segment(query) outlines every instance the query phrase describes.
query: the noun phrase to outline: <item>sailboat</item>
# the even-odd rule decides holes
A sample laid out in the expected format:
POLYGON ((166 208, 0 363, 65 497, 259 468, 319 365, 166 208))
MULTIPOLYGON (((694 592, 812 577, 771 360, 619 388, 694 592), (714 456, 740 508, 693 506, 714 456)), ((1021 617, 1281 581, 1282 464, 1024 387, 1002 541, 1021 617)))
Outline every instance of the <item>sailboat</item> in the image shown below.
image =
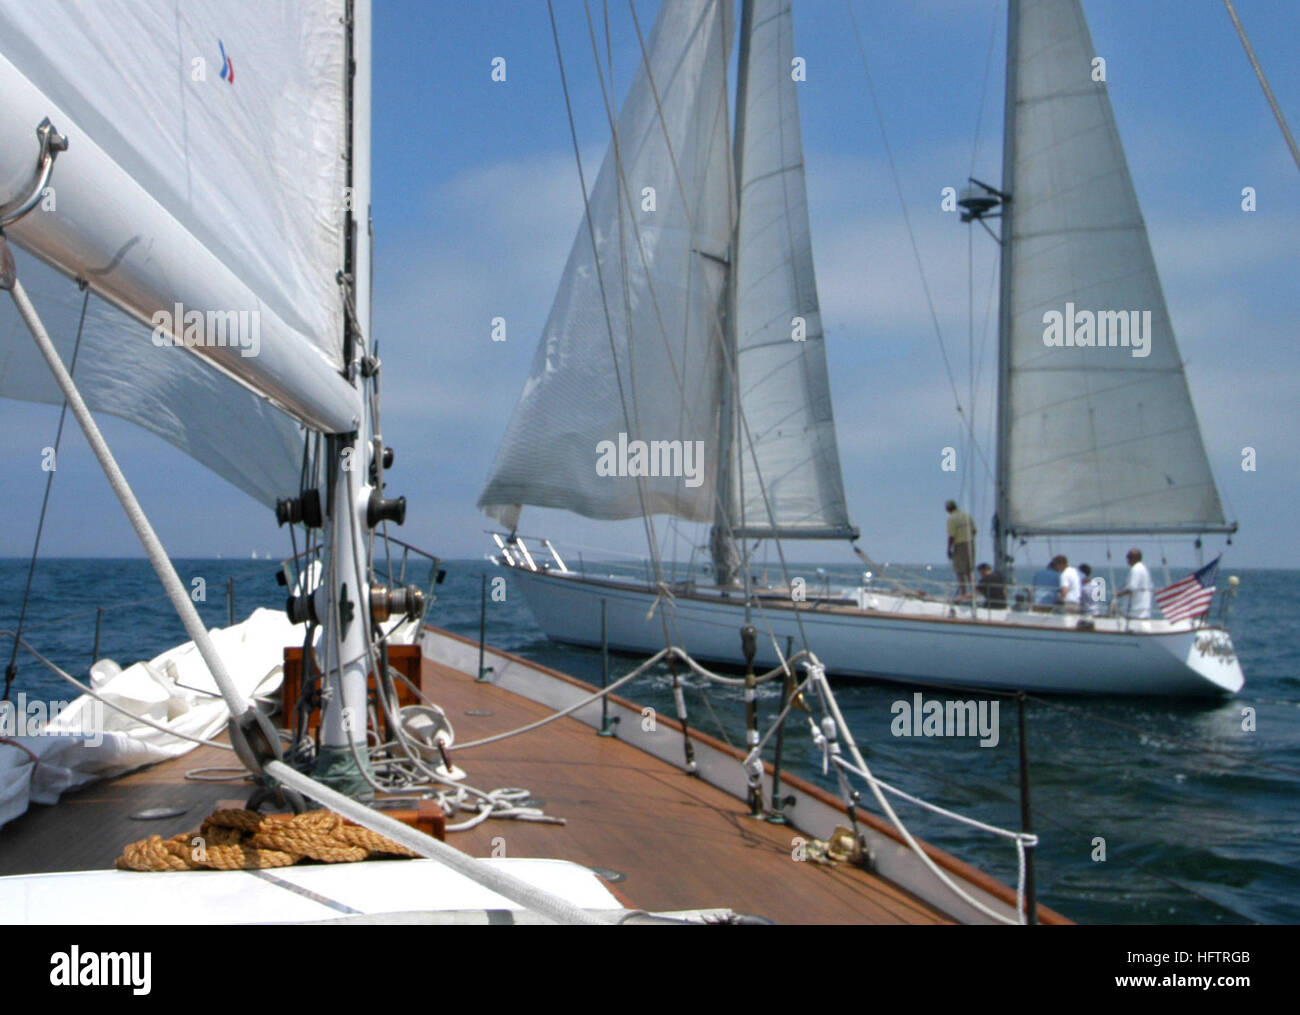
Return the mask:
MULTIPOLYGON (((857 540, 846 506, 831 405, 807 210, 791 3, 786 0, 753 0, 742 5, 733 136, 729 130, 727 79, 730 39, 703 31, 698 7, 665 4, 612 134, 528 377, 478 504, 502 525, 492 558, 508 570, 547 636, 561 642, 646 653, 671 641, 710 661, 746 664, 742 628, 757 629, 756 662, 774 666, 794 648, 814 648, 832 674, 920 684, 1087 694, 1226 695, 1245 682, 1228 629, 1205 618, 1172 620, 991 608, 871 582, 816 593, 786 566, 777 585, 755 581, 748 541, 857 540), (644 578, 590 573, 546 538, 524 537, 518 525, 523 505, 560 508, 597 520, 642 518, 654 557, 644 578), (712 583, 675 580, 655 549, 655 517, 709 524, 712 583)), ((1013 0, 1009 3, 1004 169, 1000 189, 977 183, 961 196, 967 221, 1002 218, 997 443, 998 568, 1009 577, 1013 541, 1034 536, 1230 533, 1203 445, 1146 232, 1104 83, 1091 75, 1094 52, 1080 0, 1013 0), (1109 332, 1074 332, 1075 313, 1111 323, 1109 332), (1067 332, 1047 333, 1051 313, 1067 332)))
MULTIPOLYGON (((193 642, 127 670, 97 664, 85 696, 65 710, 73 719, 111 707, 115 718, 90 730, 51 723, 5 744, 1 797, 21 813, 29 788, 52 797, 95 776, 115 775, 223 734, 258 786, 249 803, 302 812, 310 800, 410 843, 411 855, 443 857, 406 870, 401 886, 438 899, 448 878, 501 879, 495 895, 581 922, 593 921, 572 908, 595 876, 560 897, 563 864, 524 876, 488 867, 357 800, 371 794, 367 722, 367 674, 379 674, 391 647, 415 637, 426 605, 421 589, 384 580, 372 565, 372 540, 405 516, 405 499, 384 497, 385 469, 393 461, 379 429, 379 363, 370 329, 370 4, 364 0, 314 0, 262 9, 231 2, 188 5, 136 0, 89 5, 7 5, 0 13, 0 289, 5 290, 0 392, 10 397, 64 404, 84 433, 193 642), (115 413, 152 431, 254 497, 284 525, 300 526, 308 549, 289 560, 287 618, 264 610, 226 631, 208 631, 95 421, 95 412, 115 413), (310 758, 291 766, 258 695, 278 686, 283 653, 291 644, 320 665, 302 676, 303 696, 320 687, 321 728, 310 758)), ((231 885, 202 902, 203 882, 140 885, 142 875, 98 870, 0 881, 7 919, 119 921, 147 895, 150 921, 222 920, 231 885)), ((284 893, 270 905, 246 885, 228 919, 294 918, 284 893)), ((20 621, 4 693, 16 675, 19 649, 68 678, 25 639, 20 621)), ((337 868, 323 872, 328 882, 373 876, 337 868)))
MULTIPOLYGON (((4 696, 21 652, 85 692, 55 718, 0 742, 1 911, 10 922, 123 923, 372 922, 742 922, 729 897, 790 921, 1063 922, 1034 903, 1032 877, 1013 890, 912 837, 890 809, 891 826, 830 794, 664 718, 658 727, 633 705, 501 652, 488 654, 498 685, 476 682, 464 663, 475 647, 423 624, 427 597, 374 560, 406 502, 384 495, 392 455, 380 431, 380 364, 371 327, 370 132, 371 9, 367 0, 300 0, 265 9, 231 1, 178 6, 170 0, 93 3, 0 8, 0 269, 0 389, 6 396, 63 403, 84 433, 192 641, 127 669, 96 659, 87 687, 32 646, 20 617, 4 696), (262 610, 224 630, 208 630, 94 419, 106 411, 143 425, 252 495, 306 543, 283 563, 286 613, 262 610), (245 821, 274 836, 301 817, 295 829, 340 832, 345 850, 410 860, 288 867, 311 852, 236 840, 245 821), (515 788, 483 792, 463 780, 482 758, 515 774, 524 765, 574 823, 560 840, 551 829, 564 821, 515 788), (44 803, 98 775, 116 777, 110 791, 70 795, 55 807, 24 814, 29 793, 44 803), (495 714, 522 727, 457 744, 449 715, 463 730, 495 714), (586 726, 605 710, 623 721, 623 737, 598 737, 586 726), (493 817, 514 817, 508 857, 488 824, 493 817), (285 730, 272 724, 267 696, 280 681, 285 730), (800 804, 797 817, 763 822, 766 795, 778 810, 800 804), (623 889, 670 912, 654 917, 627 903, 623 889), (501 755, 457 753, 523 735, 501 755), (791 847, 811 849, 827 866, 792 863, 791 847), (254 785, 243 808, 225 799, 246 777, 254 785), (477 856, 444 842, 448 832, 464 832, 477 856), (204 769, 176 759, 198 740, 204 769), (741 829, 747 781, 756 821, 741 829), (396 677, 424 702, 404 704, 396 677), (297 695, 284 689, 296 657, 297 695), (676 763, 683 744, 694 780, 676 763), (132 842, 145 827, 167 832, 132 842)), ((819 669, 810 662, 804 685, 832 710, 813 730, 841 761, 872 780, 819 669)), ((727 35, 729 3, 667 4, 663 25, 697 14, 713 42, 727 35)), ((993 829, 1015 844, 1024 872, 1033 834, 993 829)))

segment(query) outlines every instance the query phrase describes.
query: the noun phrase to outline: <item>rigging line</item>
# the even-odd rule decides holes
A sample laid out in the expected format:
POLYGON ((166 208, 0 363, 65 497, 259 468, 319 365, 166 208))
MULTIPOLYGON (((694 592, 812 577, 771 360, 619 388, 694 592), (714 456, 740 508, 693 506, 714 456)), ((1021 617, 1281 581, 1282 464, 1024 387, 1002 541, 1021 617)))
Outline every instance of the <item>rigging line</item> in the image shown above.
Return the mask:
MULTIPOLYGON (((0 700, 8 701, 12 684, 18 672, 17 661, 20 637, 23 633, 33 579, 53 482, 57 466, 57 461, 68 409, 68 400, 65 394, 63 399, 53 447, 54 457, 48 472, 23 597, 10 660, 6 668, 3 692, 0 696, 0 700)), ((90 292, 87 281, 79 279, 78 284, 83 292, 83 301, 69 372, 70 376, 74 375, 86 317, 90 292)))
POLYGON ((78 688, 81 692, 133 720, 173 737, 194 742, 199 745, 207 746, 229 751, 235 750, 231 745, 197 737, 168 728, 145 716, 139 715, 109 700, 92 688, 73 677, 13 632, 0 630, 0 636, 13 638, 15 645, 19 644, 56 675, 78 688))
MULTIPOLYGON (((975 350, 974 327, 974 262, 973 229, 968 229, 968 361, 968 403, 971 409, 965 421, 967 425, 967 456, 972 458, 975 444, 976 405, 975 398, 975 350)), ((971 507, 975 510, 975 478, 972 470, 962 467, 963 487, 968 476, 970 485, 969 490, 971 507)))
MULTIPOLYGON (((636 374, 636 348, 633 338, 632 305, 629 268, 627 262, 625 211, 631 208, 630 202, 625 204, 624 188, 618 184, 625 179, 622 156, 622 148, 617 119, 613 109, 611 97, 613 90, 612 42, 610 43, 609 86, 607 91, 589 0, 584 0, 584 9, 597 73, 610 130, 616 177, 616 196, 618 204, 618 261, 620 268, 620 289, 623 303, 628 375, 633 421, 628 424, 630 428, 634 425, 638 437, 643 433, 641 421, 636 374)), ((663 574, 653 517, 646 509, 645 497, 642 489, 644 477, 638 476, 638 489, 656 581, 662 581, 663 574)), ((610 336, 611 352, 614 371, 618 374, 618 362, 611 329, 610 336)), ((599 260, 599 254, 593 245, 593 254, 599 260)), ((608 17, 605 25, 608 33, 608 17)))
MULTIPOLYGON (((671 345, 668 341, 668 332, 645 247, 645 241, 635 216, 631 216, 631 225, 636 239, 637 249, 646 285, 672 375, 679 392, 685 394, 685 384, 671 345)), ((622 200, 629 208, 634 205, 626 176, 616 152, 616 174, 622 200)), ((679 407, 682 414, 688 416, 692 425, 698 422, 687 401, 684 397, 679 407)), ((611 131, 614 131, 609 98, 603 95, 606 108, 607 119, 611 119, 611 131)), ((685 348, 689 337, 683 330, 683 349, 682 362, 684 367, 686 361, 685 348)), ((683 201, 689 224, 691 212, 683 197, 683 201)), ((674 157, 670 139, 668 145, 670 157, 674 157)), ((715 504, 720 503, 715 492, 715 504)), ((653 88, 653 77, 651 73, 650 80, 653 88)), ((714 321, 720 328, 722 323, 714 321)))
MULTIPOLYGON (((990 275, 989 292, 986 301, 986 310, 982 336, 980 342, 980 348, 977 360, 977 369, 976 386, 978 387, 983 374, 986 353, 992 315, 991 311, 995 303, 994 293, 997 286, 999 271, 998 260, 994 258, 990 275)), ((993 480, 992 471, 988 469, 988 464, 985 460, 984 465, 989 473, 988 479, 993 480)), ((991 423, 996 425, 996 413, 993 413, 991 423)), ((977 415, 972 411, 972 416, 977 415)))
POLYGON ((1300 151, 1274 95, 1236 11, 1232 0, 1224 0, 1226 8, 1274 115, 1287 143, 1297 167, 1300 168, 1300 151))
POLYGON ((852 0, 845 0, 873 106, 877 119, 894 186, 897 194, 932 322, 958 414, 964 415, 957 386, 928 282, 907 207, 897 167, 887 135, 883 117, 872 79, 852 0))
MULTIPOLYGON (((640 42, 643 61, 647 74, 647 78, 656 102, 657 115, 673 167, 675 177, 690 231, 694 235, 695 228, 689 202, 685 194, 675 153, 660 102, 658 90, 645 47, 634 5, 630 1, 630 6, 640 42)), ((637 237, 638 249, 647 280, 647 284, 660 328, 661 338, 663 339, 675 382, 681 392, 685 394, 685 387, 677 367, 676 360, 667 342, 667 331, 652 280, 649 265, 646 259, 643 240, 634 217, 632 223, 637 237)), ((731 372, 734 380, 734 368, 725 352, 725 342, 721 333, 723 329, 721 318, 721 311, 716 299, 706 280, 705 284, 711 303, 715 304, 714 315, 714 339, 724 350, 723 362, 726 368, 731 372)), ((615 165, 623 200, 631 204, 626 177, 622 170, 620 153, 616 147, 615 156, 615 165)), ((603 74, 600 78, 602 86, 602 94, 612 132, 616 133, 609 97, 604 91, 603 74)), ((715 489, 714 501, 716 507, 722 503, 715 489)), ((653 541, 653 525, 651 521, 648 537, 653 541)), ((747 427, 747 423, 743 417, 743 410, 739 410, 741 421, 747 427)), ((649 517, 645 514, 643 500, 643 517, 649 517)), ((728 527, 730 529, 730 519, 727 519, 728 527)), ((752 435, 749 440, 752 449, 752 435)), ((597 63, 599 67, 599 58, 597 54, 597 63)), ((769 505, 769 517, 772 515, 769 505)), ((602 297, 604 297, 604 291, 602 286, 602 297)), ((623 224, 620 218, 620 229, 623 224)), ((591 30, 589 18, 589 34, 591 30)), ((590 223, 590 216, 588 212, 588 220, 590 223)), ((685 410, 685 400, 682 406, 685 410)), ((605 308, 607 316, 609 310, 605 308)), ((775 520, 772 525, 775 529, 775 520)), ((593 39, 593 49, 595 44, 593 39)))
MULTIPOLYGON (((617 367, 617 355, 614 339, 613 322, 610 313, 600 255, 591 214, 589 193, 586 183, 562 53, 554 11, 553 0, 547 0, 548 13, 561 79, 562 88, 584 203, 584 218, 593 253, 593 258, 614 368, 615 379, 624 419, 630 427, 626 397, 621 374, 617 367)), ((638 475, 636 485, 648 541, 653 545, 653 531, 648 524, 643 481, 638 475)), ((602 93, 604 88, 602 77, 602 93)))
MULTIPOLYGON (((378 484, 382 485, 381 474, 383 470, 382 449, 377 453, 380 460, 376 461, 376 437, 383 446, 380 415, 382 363, 379 358, 378 341, 372 339, 371 355, 375 364, 368 386, 363 379, 363 399, 369 411, 370 425, 370 439, 368 443, 378 484)), ((386 519, 381 522, 380 532, 384 542, 388 583, 391 588, 394 584, 392 568, 392 549, 390 541, 388 523, 386 519)), ((371 578, 375 578, 374 557, 374 547, 377 533, 372 529, 369 534, 367 566, 371 578)))
MULTIPOLYGON (((738 399, 739 385, 738 369, 728 352, 721 324, 721 308, 710 289, 710 301, 716 306, 715 315, 718 319, 719 327, 714 333, 722 352, 722 362, 736 396, 735 405, 738 429, 743 432, 754 463, 755 474, 760 490, 769 522, 775 532, 778 527, 759 465, 755 445, 746 414, 738 399)), ((647 77, 655 103, 657 117, 664 136, 690 232, 695 233, 694 221, 663 112, 661 101, 633 0, 628 0, 647 77)), ((785 582, 789 584, 790 574, 780 537, 774 536, 785 582)), ((809 647, 801 615, 796 611, 796 619, 804 649, 809 647)), ((730 518, 724 518, 729 534, 734 542, 734 533, 730 518)))
POLYGON ((998 27, 1003 19, 995 8, 991 28, 985 68, 978 109, 973 142, 969 176, 973 176, 978 156, 983 117, 985 110, 994 51, 998 27))

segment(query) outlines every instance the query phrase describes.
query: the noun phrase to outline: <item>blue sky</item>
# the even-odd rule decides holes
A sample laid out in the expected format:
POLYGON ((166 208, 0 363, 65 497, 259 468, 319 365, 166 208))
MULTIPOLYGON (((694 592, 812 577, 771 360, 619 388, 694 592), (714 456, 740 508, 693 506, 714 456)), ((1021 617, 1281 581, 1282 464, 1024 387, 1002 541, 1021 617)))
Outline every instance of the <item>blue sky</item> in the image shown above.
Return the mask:
MULTIPOLYGON (((385 435, 398 453, 389 491, 409 498, 405 538, 446 557, 479 556, 488 544, 475 500, 525 375, 582 210, 545 4, 483 0, 468 4, 375 1, 374 110, 375 328, 385 363, 385 435), (500 315, 509 323, 506 343, 490 342, 489 321, 500 315), (507 80, 491 81, 491 60, 506 58, 507 80)), ((1296 422, 1300 181, 1220 0, 1092 0, 1085 5, 1139 193, 1208 450, 1230 516, 1242 523, 1229 560, 1240 566, 1300 566, 1293 502, 1300 477, 1296 422), (1240 210, 1244 186, 1257 188, 1258 212, 1240 210), (1241 471, 1242 447, 1256 448, 1257 471, 1241 471)), ((849 507, 868 553, 885 560, 942 560, 944 498, 959 495, 958 479, 939 470, 940 449, 959 445, 960 430, 872 111, 844 0, 796 2, 796 47, 809 66, 800 94, 816 263, 849 507)), ((965 228, 939 209, 939 192, 967 176, 984 96, 975 176, 994 182, 1001 176, 1003 0, 853 0, 925 267, 964 400, 967 392, 967 239, 965 228)), ((288 554, 288 542, 267 511, 169 447, 128 425, 106 418, 101 423, 168 549, 176 556, 288 554)), ((79 434, 69 424, 42 551, 51 555, 138 556, 137 544, 79 434)), ((0 555, 28 554, 44 481, 35 449, 51 442, 58 408, 5 401, 0 408, 8 438, 0 455, 7 496, 0 555)), ((1239 0, 1237 5, 1286 114, 1300 128, 1300 63, 1293 61, 1300 7, 1280 0, 1239 0)), ((557 0, 564 51, 588 175, 599 165, 606 134, 581 3, 557 0)), ((643 553, 640 525, 600 525, 554 512, 527 511, 521 528, 560 540, 643 553)), ((612 4, 617 88, 625 91, 638 55, 626 1, 612 4)), ((975 235, 978 343, 995 252, 989 238, 975 235)), ((992 366, 986 351, 975 406, 986 433, 992 366)), ((647 33, 658 4, 639 0, 636 8, 647 33)), ((1187 546, 1169 543, 1170 560, 1191 560, 1187 546)))

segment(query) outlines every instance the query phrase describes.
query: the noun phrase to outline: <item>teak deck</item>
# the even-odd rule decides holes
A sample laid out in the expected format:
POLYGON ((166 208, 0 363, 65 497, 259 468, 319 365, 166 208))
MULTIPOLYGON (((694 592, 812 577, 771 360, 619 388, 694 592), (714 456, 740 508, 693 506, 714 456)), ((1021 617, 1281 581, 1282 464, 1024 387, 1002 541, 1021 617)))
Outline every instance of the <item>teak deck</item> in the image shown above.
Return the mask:
MULTIPOLYGON (((719 907, 764 917, 780 923, 942 923, 949 919, 925 902, 871 873, 845 864, 834 867, 792 860, 793 829, 750 818, 743 802, 616 738, 603 738, 577 720, 562 719, 543 729, 453 756, 479 790, 521 785, 542 801, 546 814, 566 819, 565 825, 492 819, 467 832, 448 834, 448 842, 475 856, 557 857, 623 875, 611 888, 630 907, 659 911, 719 907)), ((247 783, 185 781, 186 770, 236 764, 232 753, 202 746, 183 757, 66 795, 56 807, 35 807, 0 831, 0 875, 110 868, 124 844, 157 832, 165 837, 195 828, 213 808, 240 805, 250 789, 247 783), (185 807, 185 814, 164 820, 132 821, 129 814, 159 806, 185 807)), ((422 674, 425 693, 444 708, 461 743, 525 724, 549 713, 549 708, 425 659, 422 674)), ((469 817, 463 813, 449 818, 449 824, 469 817)))

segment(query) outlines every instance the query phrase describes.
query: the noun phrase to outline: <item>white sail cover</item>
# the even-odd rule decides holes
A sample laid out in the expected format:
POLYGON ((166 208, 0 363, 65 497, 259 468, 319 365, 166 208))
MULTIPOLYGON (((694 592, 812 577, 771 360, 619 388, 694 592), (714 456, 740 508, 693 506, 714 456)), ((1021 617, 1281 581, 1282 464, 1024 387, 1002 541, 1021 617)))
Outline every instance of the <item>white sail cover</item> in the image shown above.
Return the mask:
POLYGON ((855 537, 845 502, 832 408, 810 233, 797 89, 792 73, 794 50, 791 0, 753 0, 747 52, 742 41, 742 93, 738 110, 736 146, 740 175, 737 247, 732 273, 740 407, 745 419, 735 438, 733 459, 738 465, 738 478, 732 479, 731 522, 736 534, 815 538, 855 537))
POLYGON ((582 221, 527 381, 478 503, 488 514, 512 525, 522 504, 562 508, 597 519, 621 519, 660 512, 702 521, 713 518, 718 444, 718 388, 725 267, 732 227, 732 179, 726 87, 732 28, 730 0, 680 0, 662 5, 647 48, 650 75, 640 66, 617 122, 618 157, 612 143, 589 197, 592 234, 582 221), (690 447, 692 474, 673 455, 690 447), (647 454, 639 457, 636 442, 645 442, 647 454))
MULTIPOLYGON (((349 430, 357 413, 355 392, 342 377, 343 302, 336 276, 344 264, 344 209, 352 202, 364 209, 368 196, 347 194, 347 37, 345 0, 285 0, 267 5, 225 0, 180 5, 171 0, 49 0, 0 5, 0 88, 6 100, 0 115, 0 202, 23 191, 37 160, 36 124, 46 115, 70 143, 56 163, 48 200, 8 230, 17 244, 74 277, 87 278, 93 290, 140 322, 118 339, 146 345, 137 367, 181 398, 171 409, 182 412, 187 392, 174 379, 188 370, 172 362, 195 354, 319 430, 349 430), (177 303, 188 313, 258 313, 257 344, 217 345, 159 348, 150 341, 157 311, 173 314, 177 303)), ((27 287, 39 312, 47 305, 46 293, 27 287)))
POLYGON ((1005 367, 1007 432, 1004 450, 1009 515, 1005 526, 1014 532, 1201 531, 1223 526, 1224 517, 1201 438, 1143 220, 1104 83, 1093 80, 1094 49, 1078 0, 1019 0, 1019 42, 1012 41, 1009 70, 1014 90, 1007 103, 1014 119, 1010 189, 1009 356, 1005 367), (1075 344, 1098 340, 1103 323, 1116 345, 1075 344), (1053 312, 1060 315, 1061 333, 1050 333, 1053 312), (1142 327, 1140 348, 1131 326, 1142 327))

